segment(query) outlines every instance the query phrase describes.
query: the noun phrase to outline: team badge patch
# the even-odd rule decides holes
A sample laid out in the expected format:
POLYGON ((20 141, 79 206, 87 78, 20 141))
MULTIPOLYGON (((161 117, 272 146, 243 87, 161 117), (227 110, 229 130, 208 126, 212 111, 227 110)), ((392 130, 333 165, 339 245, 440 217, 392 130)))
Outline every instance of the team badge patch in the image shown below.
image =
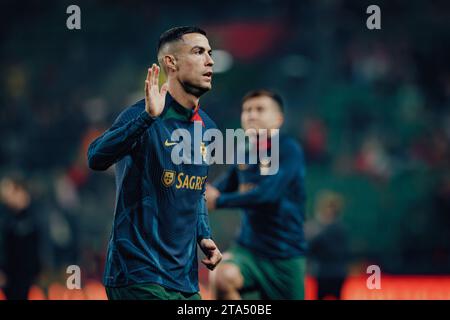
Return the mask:
POLYGON ((175 171, 169 170, 164 170, 162 177, 162 182, 164 186, 169 187, 175 182, 175 171))

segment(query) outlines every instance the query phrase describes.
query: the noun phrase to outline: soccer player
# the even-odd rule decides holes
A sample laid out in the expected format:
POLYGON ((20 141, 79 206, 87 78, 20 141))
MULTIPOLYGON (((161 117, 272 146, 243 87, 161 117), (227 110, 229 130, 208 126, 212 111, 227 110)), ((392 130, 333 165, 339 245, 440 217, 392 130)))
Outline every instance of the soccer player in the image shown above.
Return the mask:
POLYGON ((240 299, 243 293, 256 290, 262 299, 304 299, 305 252, 306 248, 303 231, 305 199, 304 181, 305 171, 302 149, 294 139, 279 133, 278 129, 282 126, 284 119, 282 98, 277 94, 266 89, 249 92, 243 99, 241 121, 244 130, 252 129, 258 133, 262 129, 268 129, 270 139, 261 139, 262 135, 256 135, 249 147, 247 153, 253 148, 265 148, 269 151, 276 134, 279 134, 279 171, 274 175, 263 175, 265 164, 233 165, 214 186, 207 185, 206 196, 209 209, 230 208, 240 208, 244 210, 240 233, 236 244, 225 254, 222 263, 211 276, 212 291, 218 299, 240 299))
POLYGON ((221 259, 221 254, 211 237, 204 192, 208 169, 207 163, 197 164, 182 163, 176 166, 171 159, 171 151, 177 143, 171 140, 172 131, 185 128, 193 137, 194 121, 200 121, 203 129, 215 128, 215 124, 198 105, 200 96, 211 89, 213 59, 211 50, 205 31, 195 27, 176 27, 165 32, 160 36, 157 53, 159 64, 167 76, 167 82, 160 87, 158 83, 160 68, 154 64, 148 71, 144 86, 145 98, 124 110, 109 129, 91 144, 88 151, 89 168, 96 170, 105 170, 115 163, 116 184, 117 188, 115 214, 112 233, 109 243, 104 278, 108 299, 200 299, 198 282, 197 243, 206 256, 201 262, 212 271, 221 259))

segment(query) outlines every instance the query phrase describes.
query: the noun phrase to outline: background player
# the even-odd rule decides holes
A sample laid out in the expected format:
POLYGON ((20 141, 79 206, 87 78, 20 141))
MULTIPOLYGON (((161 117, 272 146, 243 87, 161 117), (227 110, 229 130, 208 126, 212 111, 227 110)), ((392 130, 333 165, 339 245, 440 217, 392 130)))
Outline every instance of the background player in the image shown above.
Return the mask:
MULTIPOLYGON (((304 299, 305 247, 303 228, 305 199, 304 182, 305 171, 302 151, 296 140, 284 135, 279 135, 279 172, 274 175, 262 175, 263 165, 235 165, 213 186, 208 185, 206 194, 209 209, 222 208, 244 208, 241 230, 236 245, 227 252, 223 263, 211 277, 213 291, 219 299, 240 299, 243 292, 257 290, 263 299, 304 299)), ((282 97, 272 91, 259 90, 248 93, 243 99, 241 121, 243 129, 269 129, 271 138, 265 141, 256 136, 252 138, 249 148, 271 148, 271 140, 283 123, 284 122, 282 97)))

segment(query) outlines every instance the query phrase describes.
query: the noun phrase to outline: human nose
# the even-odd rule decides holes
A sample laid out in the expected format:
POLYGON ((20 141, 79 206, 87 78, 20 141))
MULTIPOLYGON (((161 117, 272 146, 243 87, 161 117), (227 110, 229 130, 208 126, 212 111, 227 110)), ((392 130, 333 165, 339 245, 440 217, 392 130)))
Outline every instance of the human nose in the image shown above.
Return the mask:
POLYGON ((207 56, 206 61, 206 65, 208 66, 212 66, 214 65, 214 61, 209 53, 207 53, 206 56, 207 56))

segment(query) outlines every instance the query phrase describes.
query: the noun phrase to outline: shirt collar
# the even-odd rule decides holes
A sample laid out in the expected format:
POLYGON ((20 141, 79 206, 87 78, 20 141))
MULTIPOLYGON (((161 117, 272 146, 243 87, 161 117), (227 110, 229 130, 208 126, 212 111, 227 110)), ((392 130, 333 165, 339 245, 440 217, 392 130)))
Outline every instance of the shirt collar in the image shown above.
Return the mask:
POLYGON ((194 110, 188 109, 184 107, 180 104, 168 93, 167 94, 165 103, 165 107, 162 116, 164 118, 168 118, 173 117, 182 120, 190 121, 190 120, 194 113, 194 110))

